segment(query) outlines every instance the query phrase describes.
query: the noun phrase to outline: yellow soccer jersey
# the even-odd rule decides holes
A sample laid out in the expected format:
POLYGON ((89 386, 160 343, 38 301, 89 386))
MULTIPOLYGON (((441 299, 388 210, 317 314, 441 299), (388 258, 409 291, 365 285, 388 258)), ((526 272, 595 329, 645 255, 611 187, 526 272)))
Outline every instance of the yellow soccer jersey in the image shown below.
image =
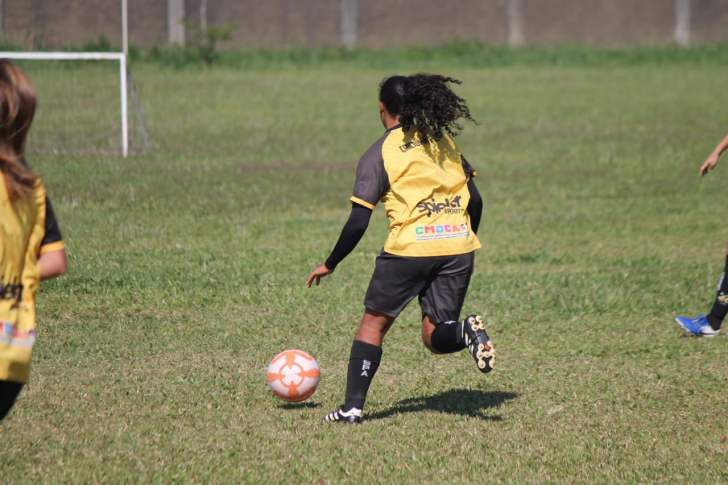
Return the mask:
POLYGON ((4 380, 25 383, 28 377, 32 348, 36 340, 35 297, 40 283, 40 270, 38 259, 45 233, 46 203, 45 188, 39 183, 32 198, 10 202, 3 177, 0 173, 0 380, 4 380))
POLYGON ((481 247, 476 235, 470 230, 470 219, 466 210, 470 197, 466 182, 475 174, 472 168, 462 156, 451 137, 446 135, 439 141, 420 135, 414 126, 406 133, 398 125, 389 130, 363 155, 358 164, 353 195, 350 200, 373 210, 377 202, 381 200, 385 205, 386 213, 390 221, 390 233, 383 250, 394 255, 417 257, 455 255, 471 252, 481 247))

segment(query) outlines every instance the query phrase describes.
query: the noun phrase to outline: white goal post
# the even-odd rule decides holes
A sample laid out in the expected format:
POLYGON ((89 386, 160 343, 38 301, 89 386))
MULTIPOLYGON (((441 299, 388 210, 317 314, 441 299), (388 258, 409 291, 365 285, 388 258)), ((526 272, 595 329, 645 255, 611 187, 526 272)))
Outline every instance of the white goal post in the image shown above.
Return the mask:
POLYGON ((127 158, 129 141, 128 134, 127 91, 127 61, 125 53, 91 52, 82 53, 62 52, 0 52, 0 59, 35 60, 102 60, 119 61, 121 122, 121 142, 123 157, 127 158))

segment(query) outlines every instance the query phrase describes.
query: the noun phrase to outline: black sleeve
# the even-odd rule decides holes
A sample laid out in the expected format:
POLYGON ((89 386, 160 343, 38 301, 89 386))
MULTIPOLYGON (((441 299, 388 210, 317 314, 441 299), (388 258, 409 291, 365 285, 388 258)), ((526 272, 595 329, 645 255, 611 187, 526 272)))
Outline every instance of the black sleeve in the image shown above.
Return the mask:
POLYGON ((373 210, 378 202, 386 193, 390 189, 388 176, 384 166, 384 162, 382 154, 382 148, 386 135, 374 143, 360 159, 357 166, 355 184, 353 190, 353 194, 350 200, 354 203, 358 204, 373 210))
POLYGON ((46 208, 45 231, 45 235, 41 243, 41 247, 48 244, 60 241, 62 241, 62 237, 61 232, 50 200, 46 195, 46 208))
POLYGON ((467 184, 470 195, 470 200, 466 209, 470 217, 470 221, 473 232, 477 234, 479 226, 481 220, 483 203, 482 198, 474 182, 474 178, 470 178, 467 184))
POLYGON ((365 206, 353 202, 351 213, 331 254, 324 264, 328 269, 333 270, 347 256, 351 253, 363 236, 368 226, 373 211, 365 206))

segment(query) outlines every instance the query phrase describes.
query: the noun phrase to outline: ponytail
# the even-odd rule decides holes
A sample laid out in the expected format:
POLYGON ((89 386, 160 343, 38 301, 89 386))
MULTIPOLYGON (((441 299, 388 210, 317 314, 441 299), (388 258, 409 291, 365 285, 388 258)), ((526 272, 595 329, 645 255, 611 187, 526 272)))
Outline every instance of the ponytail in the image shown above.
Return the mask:
POLYGON ((445 133, 451 136, 457 136, 464 127, 456 121, 462 118, 477 123, 471 115, 465 100, 454 93, 447 84, 461 84, 460 80, 439 75, 416 74, 408 77, 396 76, 385 79, 380 85, 380 98, 388 113, 399 118, 403 131, 408 132, 412 126, 416 126, 422 136, 431 136, 436 140, 440 140, 445 133))

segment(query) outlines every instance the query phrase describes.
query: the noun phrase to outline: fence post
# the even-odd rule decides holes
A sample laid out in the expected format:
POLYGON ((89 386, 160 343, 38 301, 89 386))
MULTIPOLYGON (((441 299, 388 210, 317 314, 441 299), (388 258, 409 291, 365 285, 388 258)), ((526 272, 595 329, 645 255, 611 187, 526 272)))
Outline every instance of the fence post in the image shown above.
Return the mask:
POLYGON ((200 5, 200 25, 201 33, 205 38, 207 31, 207 0, 201 0, 200 5))
POLYGON ((525 6, 526 0, 508 0, 507 7, 507 21, 508 43, 510 47, 516 47, 524 45, 526 41, 525 30, 525 6))
POLYGON ((676 44, 681 47, 688 47, 691 42, 691 0, 675 0, 675 28, 674 39, 676 44))
POLYGON ((358 41, 358 0, 340 0, 340 10, 341 44, 346 47, 355 47, 358 41))
MULTIPOLYGON (((121 3, 122 27, 122 49, 126 58, 127 58, 127 64, 129 60, 128 57, 129 52, 128 51, 128 4, 127 0, 122 0, 121 3)), ((0 0, 1 3, 4 0, 0 0)))
POLYGON ((168 34, 168 43, 175 43, 184 44, 185 40, 185 27, 183 23, 185 16, 185 4, 184 0, 167 0, 167 12, 168 34))
POLYGON ((5 40, 5 0, 0 0, 0 40, 5 40))

